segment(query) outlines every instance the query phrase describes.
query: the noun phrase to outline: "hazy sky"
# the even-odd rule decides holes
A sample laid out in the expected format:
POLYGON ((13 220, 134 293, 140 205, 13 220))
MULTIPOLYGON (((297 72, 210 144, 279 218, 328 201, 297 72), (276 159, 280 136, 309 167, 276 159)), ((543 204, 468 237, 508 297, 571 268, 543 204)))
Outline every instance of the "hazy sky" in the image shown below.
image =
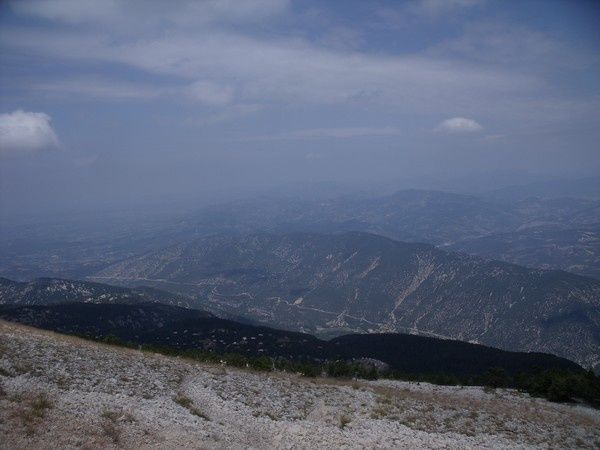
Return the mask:
POLYGON ((0 206, 5 214, 97 204, 125 205, 141 201, 165 201, 302 181, 360 182, 438 176, 465 176, 496 171, 515 171, 552 176, 586 176, 600 174, 600 2, 570 1, 417 0, 413 1, 207 0, 203 1, 23 0, 0 2, 0 206))

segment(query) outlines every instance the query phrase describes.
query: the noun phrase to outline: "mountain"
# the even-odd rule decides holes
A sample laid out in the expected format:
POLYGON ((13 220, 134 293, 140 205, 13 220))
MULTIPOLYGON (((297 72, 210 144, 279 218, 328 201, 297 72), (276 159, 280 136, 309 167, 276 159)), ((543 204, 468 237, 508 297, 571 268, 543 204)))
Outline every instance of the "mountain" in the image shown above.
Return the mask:
POLYGON ((244 233, 260 230, 274 232, 307 231, 321 232, 358 231, 370 232, 409 242, 423 242, 437 245, 505 232, 539 224, 568 226, 596 224, 600 222, 600 200, 568 197, 543 199, 531 197, 515 201, 444 192, 410 189, 383 196, 365 195, 352 195, 317 201, 303 201, 291 198, 262 198, 228 203, 207 207, 188 217, 178 226, 183 235, 204 234, 229 232, 244 233))
POLYGON ((581 275, 598 275, 600 255, 600 244, 574 237, 575 232, 581 235, 594 234, 600 222, 600 200, 583 198, 526 198, 513 201, 502 198, 489 198, 435 191, 405 190, 383 196, 348 196, 316 202, 306 202, 270 198, 236 202, 207 208, 186 219, 182 236, 199 236, 216 233, 249 233, 258 231, 280 233, 295 231, 323 232, 364 231, 408 242, 421 242, 464 251, 477 255, 538 268, 569 270, 581 275), (560 231, 567 243, 562 244, 561 239, 551 232, 539 239, 530 240, 528 245, 515 251, 508 245, 502 246, 504 238, 511 234, 527 235, 530 228, 560 231), (477 240, 499 243, 488 247, 477 245, 477 240), (569 261, 565 264, 565 255, 569 261))
POLYGON ((132 289, 85 281, 46 278, 42 278, 29 282, 20 282, 9 280, 5 278, 0 278, 0 304, 37 305, 47 305, 56 303, 75 302, 106 304, 136 304, 148 302, 160 303, 183 306, 189 306, 188 300, 183 297, 170 293, 147 287, 132 289))
POLYGON ((326 233, 350 231, 368 232, 408 242, 421 242, 451 248, 461 249, 484 256, 516 263, 525 263, 538 268, 569 269, 579 274, 594 275, 598 269, 594 262, 600 255, 599 247, 573 238, 569 240, 569 264, 562 263, 565 253, 560 245, 552 245, 553 237, 536 240, 517 253, 505 248, 490 246, 491 250, 470 243, 480 239, 498 239, 499 244, 509 233, 519 233, 530 228, 564 230, 575 230, 582 233, 594 232, 600 222, 600 200, 592 198, 544 198, 526 197, 515 200, 499 196, 479 196, 411 189, 387 195, 355 194, 326 199, 265 196, 204 207, 193 213, 156 220, 143 220, 138 223, 106 224, 99 217, 100 227, 77 223, 69 226, 41 226, 2 228, 0 235, 0 276, 24 281, 39 277, 66 278, 82 278, 91 275, 116 262, 175 244, 214 234, 226 234, 311 232, 326 233))
POLYGON ((222 233, 226 232, 241 233, 260 231, 279 232, 302 231, 324 232, 359 231, 371 232, 406 241, 440 244, 512 229, 521 223, 520 218, 502 204, 498 204, 473 196, 435 191, 413 190, 403 190, 393 194, 381 196, 365 195, 348 195, 327 200, 307 201, 269 197, 223 204, 205 208, 187 218, 185 224, 188 234, 222 233))
MULTIPOLYGON (((565 197, 561 198, 546 199, 530 198, 512 204, 511 208, 520 218, 520 225, 514 230, 519 230, 531 227, 544 225, 549 226, 568 228, 583 227, 593 227, 600 223, 600 200, 594 200, 571 198, 565 197)), ((508 209, 508 203, 504 203, 508 209)))
POLYGON ((600 279, 600 223, 592 226, 577 228, 566 228, 554 226, 534 226, 507 233, 500 233, 463 241, 444 247, 446 249, 468 253, 515 263, 521 265, 546 269, 559 269, 600 279))
POLYGON ((455 249, 486 257, 538 268, 568 270, 581 275, 598 276, 600 253, 600 245, 584 238, 594 234, 600 222, 600 200, 584 198, 524 198, 514 201, 500 197, 492 198, 433 191, 406 190, 383 196, 357 195, 310 202, 291 199, 266 198, 249 201, 241 201, 208 207, 189 217, 179 225, 181 241, 208 234, 265 232, 286 233, 295 231, 322 232, 364 231, 403 241, 428 243, 451 249, 455 249), (514 239, 530 236, 529 229, 536 229, 537 238, 529 240, 526 246, 510 247, 511 242, 504 244, 507 237, 515 235, 514 239), (498 244, 486 246, 478 244, 479 240, 498 244), (548 230, 543 236, 540 230, 548 230))
POLYGON ((600 177, 587 177, 582 179, 542 181, 520 185, 514 185, 498 189, 485 193, 485 197, 498 200, 518 201, 534 197, 549 199, 550 198, 564 198, 566 197, 591 199, 600 200, 600 177))
POLYGON ((399 242, 372 234, 354 232, 334 235, 307 233, 213 236, 174 246, 115 264, 97 273, 95 280, 128 285, 149 285, 195 299, 194 306, 214 313, 235 315, 273 326, 323 335, 336 335, 352 332, 407 332, 477 342, 509 350, 546 352, 570 358, 587 367, 600 364, 600 281, 563 272, 537 270, 462 254, 445 252, 430 245, 399 242))
POLYGON ((248 325, 207 315, 203 312, 165 305, 145 303, 140 305, 67 303, 45 306, 28 306, 6 305, 0 306, 0 318, 28 325, 60 332, 97 338, 111 335, 132 343, 168 347, 178 349, 198 349, 222 353, 237 353, 249 356, 283 357, 295 361, 313 361, 317 362, 369 358, 384 362, 392 369, 408 374, 443 374, 462 377, 480 376, 493 368, 502 368, 510 375, 550 368, 581 372, 582 368, 570 361, 549 354, 508 352, 493 348, 463 342, 399 334, 346 335, 329 341, 321 340, 306 334, 248 325))

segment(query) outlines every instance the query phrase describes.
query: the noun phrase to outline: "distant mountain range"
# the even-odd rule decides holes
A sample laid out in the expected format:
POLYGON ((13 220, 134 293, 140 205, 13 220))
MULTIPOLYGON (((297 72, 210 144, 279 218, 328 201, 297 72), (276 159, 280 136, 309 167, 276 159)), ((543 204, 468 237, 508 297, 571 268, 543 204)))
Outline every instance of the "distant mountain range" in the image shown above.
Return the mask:
POLYGON ((576 179, 564 179, 545 181, 540 181, 531 183, 509 186, 486 192, 484 196, 491 199, 498 199, 510 201, 518 201, 535 197, 544 199, 567 198, 579 198, 595 200, 600 200, 600 177, 587 177, 576 179))
POLYGON ((43 306, 0 305, 0 318, 63 333, 97 338, 113 336, 132 343, 183 349, 197 349, 221 353, 236 353, 248 356, 282 357, 292 361, 321 363, 327 361, 368 359, 384 362, 391 369, 407 374, 448 375, 459 377, 472 377, 481 376, 491 369, 502 368, 511 376, 552 368, 581 372, 581 368, 571 361, 548 354, 508 352, 484 346, 455 341, 399 334, 347 335, 328 341, 318 339, 310 335, 243 324, 214 317, 203 312, 165 305, 145 303, 137 304, 113 304, 68 303, 43 306))
POLYGON ((0 237, 0 276, 24 280, 40 277, 80 278, 90 275, 115 262, 174 244, 213 234, 243 234, 260 232, 289 233, 294 231, 328 233, 348 231, 364 231, 403 241, 428 243, 446 248, 540 268, 559 269, 590 276, 600 276, 600 243, 596 235, 600 222, 600 199, 593 196, 596 179, 583 182, 584 187, 568 189, 568 184, 522 188, 523 192, 561 192, 587 195, 581 198, 520 196, 518 189, 477 196, 434 191, 404 190, 389 195, 355 194, 328 199, 306 200, 271 196, 237 201, 206 207, 182 217, 115 228, 107 223, 106 235, 97 230, 87 233, 72 227, 64 227, 51 231, 43 227, 13 230, 0 237))
POLYGON ((596 239, 600 218, 600 199, 553 198, 547 199, 529 198, 512 201, 503 198, 487 198, 433 191, 405 190, 391 195, 376 197, 347 196, 321 202, 308 202, 267 199, 226 204, 204 209, 181 224, 187 236, 221 233, 246 233, 260 231, 283 233, 294 231, 331 232, 364 231, 408 242, 422 242, 492 258, 539 268, 567 270, 581 275, 600 276, 600 240, 596 239), (532 234, 532 228, 536 239, 528 239, 532 234))
POLYGON ((520 265, 545 269, 558 269, 600 279, 600 223, 578 228, 566 228, 558 226, 547 225, 533 226, 506 233, 499 233, 472 239, 466 240, 442 247, 447 250, 460 251, 489 258, 512 262, 520 265))
POLYGON ((478 342, 509 350, 548 352, 569 358, 587 367, 596 367, 600 362, 600 281, 559 271, 544 271, 440 250, 431 245, 405 243, 366 233, 353 232, 333 235, 309 233, 233 235, 204 237, 189 243, 175 245, 111 265, 95 275, 95 280, 128 285, 149 285, 193 299, 193 306, 216 313, 242 317, 273 326, 326 336, 354 332, 406 332, 478 342))

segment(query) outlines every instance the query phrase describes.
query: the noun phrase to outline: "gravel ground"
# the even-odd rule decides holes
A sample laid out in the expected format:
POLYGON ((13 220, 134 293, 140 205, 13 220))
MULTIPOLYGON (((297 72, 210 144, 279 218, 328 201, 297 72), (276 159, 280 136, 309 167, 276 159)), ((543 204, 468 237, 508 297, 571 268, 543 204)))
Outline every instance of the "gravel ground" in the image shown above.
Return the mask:
POLYGON ((284 449, 307 448, 461 448, 600 448, 600 411, 583 406, 554 404, 508 390, 486 390, 474 387, 459 388, 393 381, 359 382, 301 378, 292 374, 263 374, 108 346, 0 321, 0 448, 14 449, 75 448, 273 448, 284 449))

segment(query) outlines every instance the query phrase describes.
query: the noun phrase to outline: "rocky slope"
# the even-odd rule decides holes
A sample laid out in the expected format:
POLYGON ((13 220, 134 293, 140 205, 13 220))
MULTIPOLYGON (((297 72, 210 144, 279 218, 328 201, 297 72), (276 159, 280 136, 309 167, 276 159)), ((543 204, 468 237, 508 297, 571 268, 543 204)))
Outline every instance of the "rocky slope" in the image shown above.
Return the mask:
POLYGON ((478 342, 510 350, 547 352, 570 358, 588 368, 600 364, 600 281, 563 272, 549 272, 442 251, 428 245, 403 243, 364 233, 349 233, 334 235, 297 233, 284 235, 213 236, 154 252, 113 265, 97 274, 97 280, 115 283, 151 285, 196 298, 196 306, 214 312, 244 316, 273 326, 319 334, 340 334, 350 332, 410 332, 478 342))
POLYGON ((0 278, 0 304, 27 305, 48 305, 58 303, 73 302, 103 304, 136 304, 150 302, 182 306, 189 306, 189 302, 186 298, 170 293, 147 287, 132 289, 84 281, 49 278, 42 278, 29 282, 22 282, 14 281, 4 278, 0 278))
POLYGON ((597 448, 600 444, 600 414, 586 407, 550 403, 505 390, 485 391, 479 388, 455 388, 391 381, 365 382, 336 382, 319 379, 311 381, 289 374, 261 374, 106 346, 0 321, 0 440, 5 448, 16 449, 85 448, 255 448, 293 449, 298 448, 459 448, 464 449, 507 448, 597 448))

